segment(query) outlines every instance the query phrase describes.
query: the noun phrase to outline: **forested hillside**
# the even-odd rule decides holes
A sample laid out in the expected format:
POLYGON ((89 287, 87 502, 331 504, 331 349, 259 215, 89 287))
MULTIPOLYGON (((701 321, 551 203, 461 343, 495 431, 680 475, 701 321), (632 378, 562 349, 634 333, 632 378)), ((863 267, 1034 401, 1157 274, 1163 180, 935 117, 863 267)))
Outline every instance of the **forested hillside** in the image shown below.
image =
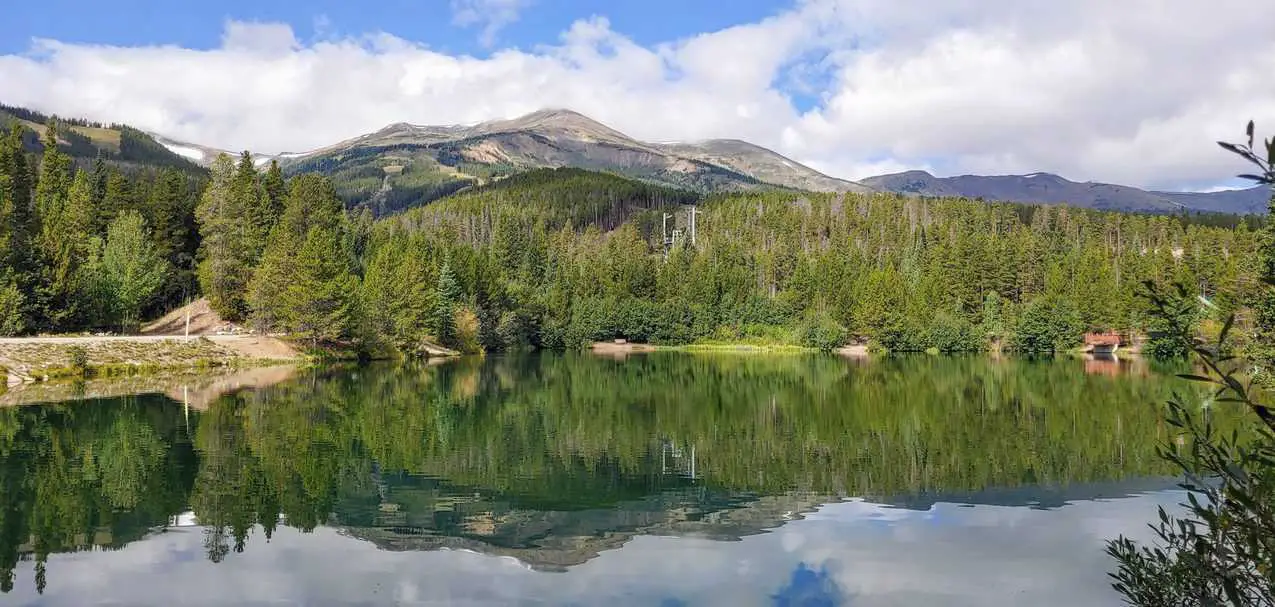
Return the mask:
POLYGON ((59 150, 82 167, 100 158, 113 165, 126 169, 168 167, 180 169, 192 175, 203 174, 203 169, 189 159, 174 153, 144 132, 126 125, 116 124, 107 125, 80 119, 55 118, 28 109, 0 105, 0 127, 8 127, 15 123, 21 127, 24 148, 29 152, 42 154, 46 141, 44 135, 50 122, 55 120, 60 126, 55 134, 59 150))
POLYGON ((331 179, 311 172, 285 179, 277 164, 260 171, 250 156, 217 158, 205 183, 175 167, 125 172, 102 162, 77 169, 60 146, 44 145, 40 157, 27 153, 21 128, 9 131, 0 150, 0 334, 130 327, 142 318, 202 293, 223 317, 319 343, 351 344, 367 352, 414 351, 428 340, 467 351, 519 348, 570 348, 613 337, 673 344, 714 341, 802 344, 829 349, 860 337, 892 350, 978 350, 994 344, 1022 351, 1048 351, 1075 345, 1086 329, 1146 330, 1146 315, 1136 291, 1142 281, 1183 282, 1227 311, 1245 307, 1257 273, 1253 217, 1143 215, 882 194, 767 192, 702 195, 579 169, 538 169, 447 196, 435 202, 378 220, 365 208, 349 212, 331 179))
POLYGON ((180 302, 196 293, 193 270, 200 239, 192 212, 203 182, 202 171, 176 166, 122 165, 106 161, 102 156, 82 164, 55 142, 63 139, 63 129, 47 129, 40 155, 29 154, 26 142, 30 130, 20 124, 0 129, 0 334, 24 334, 134 325, 140 317, 180 302))
MULTIPOLYGON (((1141 281, 1184 282, 1228 309, 1243 305, 1253 274, 1255 235, 1243 221, 1234 229, 1203 226, 1180 217, 1093 212, 1067 208, 985 203, 966 199, 914 199, 893 195, 755 193, 712 196, 698 205, 696 246, 684 239, 664 257, 660 248, 661 212, 673 212, 684 229, 689 216, 672 201, 631 198, 618 225, 614 213, 601 225, 583 209, 606 194, 595 193, 574 199, 548 189, 489 189, 459 195, 378 223, 369 246, 366 290, 383 293, 371 309, 394 317, 400 326, 428 325, 428 316, 412 317, 412 295, 386 285, 436 281, 440 267, 455 275, 479 320, 479 341, 487 346, 520 345, 563 347, 614 337, 672 343, 706 340, 784 342, 826 347, 860 335, 894 350, 975 350, 997 341, 1021 350, 1052 350, 1073 345, 1089 329, 1141 330, 1146 312, 1136 294, 1141 281), (419 273, 413 281, 402 275, 414 266, 419 273)), ((582 190, 609 179, 576 177, 582 190)), ((417 296, 429 310, 432 293, 417 296)))

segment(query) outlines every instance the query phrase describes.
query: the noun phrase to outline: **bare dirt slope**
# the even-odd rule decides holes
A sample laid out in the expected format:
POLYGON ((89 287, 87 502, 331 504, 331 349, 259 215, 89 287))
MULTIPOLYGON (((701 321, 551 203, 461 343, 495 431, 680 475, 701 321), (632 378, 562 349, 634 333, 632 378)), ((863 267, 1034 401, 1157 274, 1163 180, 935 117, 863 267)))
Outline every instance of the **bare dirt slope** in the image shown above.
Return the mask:
POLYGON ((156 335, 179 336, 185 334, 187 314, 190 314, 190 335, 207 335, 243 332, 243 328, 235 324, 224 320, 211 308, 206 298, 201 298, 187 305, 173 310, 162 317, 142 327, 141 335, 156 335))

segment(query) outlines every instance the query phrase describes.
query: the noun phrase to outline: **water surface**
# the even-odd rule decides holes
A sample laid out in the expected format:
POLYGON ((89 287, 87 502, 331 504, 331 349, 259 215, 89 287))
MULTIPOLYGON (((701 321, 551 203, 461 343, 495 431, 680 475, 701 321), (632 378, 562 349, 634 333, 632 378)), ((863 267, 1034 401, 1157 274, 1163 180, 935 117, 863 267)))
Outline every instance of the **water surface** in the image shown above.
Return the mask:
POLYGON ((1170 435, 1157 409, 1173 389, 1192 389, 1148 366, 1096 361, 921 357, 855 361, 835 357, 657 354, 615 360, 587 355, 516 357, 460 361, 439 366, 387 366, 311 371, 276 385, 183 403, 178 392, 0 408, 0 579, 4 604, 551 604, 1086 605, 1121 604, 1108 587, 1103 541, 1120 533, 1143 535, 1158 506, 1181 499, 1153 449, 1170 435))

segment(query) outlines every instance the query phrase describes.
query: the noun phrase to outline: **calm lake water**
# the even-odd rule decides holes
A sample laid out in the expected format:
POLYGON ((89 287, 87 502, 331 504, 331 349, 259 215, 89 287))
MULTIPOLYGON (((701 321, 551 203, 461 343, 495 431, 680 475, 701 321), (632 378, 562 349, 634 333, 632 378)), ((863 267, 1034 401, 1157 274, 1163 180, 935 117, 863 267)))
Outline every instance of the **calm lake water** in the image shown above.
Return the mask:
POLYGON ((1142 538, 1158 507, 1181 499, 1153 448, 1170 434, 1157 413, 1172 389, 1195 389, 1148 366, 1077 360, 1037 361, 912 356, 866 361, 814 356, 698 355, 658 353, 618 360, 588 355, 524 357, 306 372, 274 386, 190 402, 190 391, 0 408, 0 605, 336 604, 475 605, 1119 605, 1108 583, 1103 541, 1124 532, 1142 538))

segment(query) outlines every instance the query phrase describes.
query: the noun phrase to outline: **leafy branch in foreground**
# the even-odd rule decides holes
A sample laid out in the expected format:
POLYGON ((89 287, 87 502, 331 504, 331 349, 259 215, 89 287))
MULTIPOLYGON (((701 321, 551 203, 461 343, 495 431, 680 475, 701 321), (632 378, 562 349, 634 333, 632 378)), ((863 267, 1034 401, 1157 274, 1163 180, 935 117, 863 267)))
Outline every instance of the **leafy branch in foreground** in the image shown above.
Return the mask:
POLYGON ((1240 156, 1258 168, 1260 173, 1254 174, 1239 174, 1238 178, 1254 181, 1259 184, 1270 185, 1275 185, 1275 136, 1262 142, 1265 149, 1265 159, 1261 155, 1262 151, 1254 148, 1255 141, 1254 136, 1255 124, 1250 120, 1246 127, 1246 135, 1247 139, 1245 143, 1218 142, 1219 146, 1240 156))
POLYGON ((1149 283, 1147 287, 1154 312, 1194 355, 1204 369, 1204 374, 1184 374, 1179 376, 1215 388, 1200 414, 1193 413, 1177 391, 1167 404, 1166 422, 1180 431, 1178 445, 1163 445, 1157 450, 1160 457, 1174 464, 1185 474, 1181 487, 1188 491, 1183 516, 1172 516, 1161 506, 1158 524, 1151 526, 1159 542, 1155 547, 1140 546, 1125 536, 1108 542, 1107 552, 1120 563, 1112 585, 1130 604, 1145 606, 1275 605, 1275 430, 1275 417, 1269 407, 1256 400, 1251 381, 1245 382, 1239 376, 1243 363, 1227 353, 1226 341, 1235 317, 1229 316, 1214 345, 1191 336, 1191 325, 1182 323, 1182 307, 1192 305, 1182 285, 1176 285, 1177 297, 1163 296, 1149 283), (1212 404, 1239 404, 1253 411, 1262 423, 1244 436, 1237 432, 1222 437, 1215 431, 1208 406, 1212 404))
MULTIPOLYGON (((1107 552, 1119 562, 1112 586, 1131 604, 1143 606, 1275 606, 1275 414, 1254 392, 1252 374, 1246 382, 1240 377, 1247 363, 1230 354, 1226 341, 1236 317, 1229 315, 1213 345, 1193 336, 1191 319, 1197 304, 1178 283, 1175 294, 1163 295, 1149 282, 1145 284, 1160 342, 1173 341, 1190 352, 1203 368, 1203 374, 1183 374, 1183 378, 1213 387, 1212 393, 1199 415, 1190 411, 1176 391, 1167 404, 1166 422, 1179 431, 1177 446, 1162 445, 1157 453, 1183 471, 1187 502, 1179 505, 1186 511, 1178 518, 1160 508, 1158 524, 1150 525, 1159 542, 1153 547, 1140 546, 1125 536, 1108 542, 1107 552), (1259 422, 1249 432, 1218 436, 1210 416, 1212 404, 1244 407, 1253 412, 1259 422)), ((1270 345, 1275 342, 1275 241, 1275 228, 1268 224, 1263 231, 1259 252, 1266 291, 1255 301, 1258 349, 1252 353, 1257 362, 1270 362, 1270 345)), ((1275 138, 1264 140, 1265 156, 1254 145, 1254 124, 1250 121, 1246 128, 1247 142, 1218 144, 1258 167, 1259 173, 1238 176, 1262 184, 1275 186, 1275 138)), ((1270 209, 1275 213, 1275 196, 1270 209)))

